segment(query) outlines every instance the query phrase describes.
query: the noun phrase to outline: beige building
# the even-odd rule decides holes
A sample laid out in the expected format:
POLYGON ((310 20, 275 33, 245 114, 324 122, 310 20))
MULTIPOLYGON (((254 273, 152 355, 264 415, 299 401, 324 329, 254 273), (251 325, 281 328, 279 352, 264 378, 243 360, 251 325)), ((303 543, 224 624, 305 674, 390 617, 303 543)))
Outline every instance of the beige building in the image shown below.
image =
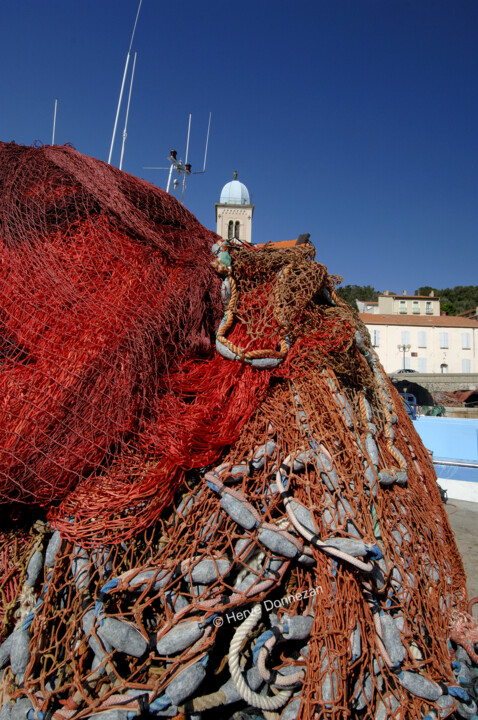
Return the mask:
POLYGON ((405 290, 402 295, 391 294, 387 291, 383 294, 378 296, 378 301, 374 302, 366 302, 356 301, 360 313, 366 313, 390 315, 411 315, 440 316, 440 299, 432 293, 428 296, 407 295, 405 290))
POLYGON ((215 206, 217 227, 216 231, 223 239, 234 240, 251 243, 252 239, 252 220, 254 208, 250 201, 249 191, 245 185, 237 180, 237 172, 234 172, 233 180, 227 183, 222 189, 219 202, 215 206))
MULTIPOLYGON (((478 322, 473 319, 457 316, 449 316, 432 313, 415 313, 410 314, 359 313, 361 318, 369 330, 372 343, 386 372, 393 373, 401 369, 409 369, 424 373, 478 373, 478 322)), ((422 307, 427 307, 425 298, 416 298, 422 307)), ((413 309, 414 298, 407 297, 407 301, 413 309)))

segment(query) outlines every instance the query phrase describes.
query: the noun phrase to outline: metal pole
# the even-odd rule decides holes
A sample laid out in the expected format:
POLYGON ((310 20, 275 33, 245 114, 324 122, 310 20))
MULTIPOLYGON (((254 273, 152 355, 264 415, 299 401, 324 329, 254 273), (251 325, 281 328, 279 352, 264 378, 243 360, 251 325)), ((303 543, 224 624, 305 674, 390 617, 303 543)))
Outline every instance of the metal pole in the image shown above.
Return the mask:
POLYGON ((52 147, 55 143, 55 138, 56 122, 57 108, 58 100, 59 99, 55 98, 54 111, 53 125, 52 138, 52 147))
POLYGON ((166 190, 167 193, 169 193, 169 191, 171 180, 173 170, 175 166, 175 163, 172 163, 170 167, 167 185, 166 190))
POLYGON ((117 108, 114 126, 113 133, 111 141, 109 154, 108 159, 108 164, 111 164, 111 161, 116 133, 119 116, 122 99, 126 77, 130 56, 130 52, 128 52, 125 65, 121 87, 117 108))
MULTIPOLYGON (((188 154, 190 134, 191 118, 191 112, 189 115, 188 133, 187 137, 187 141, 185 161, 184 165, 186 166, 188 162, 188 154)), ((182 192, 182 202, 184 203, 185 192, 186 186, 187 172, 185 168, 184 173, 182 192)))
POLYGON ((135 69, 137 54, 137 52, 135 52, 130 83, 125 121, 123 133, 123 137, 119 167, 120 171, 122 168, 124 153, 126 137, 127 137, 127 126, 129 115, 130 106, 132 90, 135 69))
POLYGON ((139 3, 131 38, 128 52, 125 65, 122 82, 118 104, 117 109, 114 126, 112 138, 110 148, 108 160, 108 164, 111 164, 111 161, 119 116, 126 77, 135 32, 138 20, 139 14, 141 8, 142 0, 140 0, 139 3))
POLYGON ((209 137, 211 120, 211 113, 212 115, 211 111, 209 114, 209 118, 207 134, 205 149, 203 172, 205 171, 206 167, 206 161, 208 146, 209 137))
POLYGON ((462 461, 448 460, 441 459, 437 458, 433 458, 433 465, 441 465, 461 467, 468 468, 478 468, 478 463, 462 461))
POLYGON ((140 0, 139 3, 137 12, 133 29, 129 48, 129 52, 131 52, 133 41, 134 36, 136 29, 137 24, 140 11, 142 3, 142 0, 140 0))
POLYGON ((405 370, 406 369, 405 364, 405 353, 411 349, 411 345, 409 344, 398 344, 397 347, 399 351, 403 353, 403 370, 405 370))

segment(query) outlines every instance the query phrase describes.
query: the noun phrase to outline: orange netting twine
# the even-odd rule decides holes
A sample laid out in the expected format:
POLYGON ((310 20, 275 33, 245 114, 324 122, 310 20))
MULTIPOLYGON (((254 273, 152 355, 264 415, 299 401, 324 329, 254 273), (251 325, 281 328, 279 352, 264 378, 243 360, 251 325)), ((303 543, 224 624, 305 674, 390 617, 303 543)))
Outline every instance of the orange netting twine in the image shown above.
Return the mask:
POLYGON ((1 585, 6 601, 0 658, 5 716, 67 720, 93 717, 128 720, 141 716, 235 720, 244 719, 441 718, 473 712, 474 640, 477 625, 468 614, 464 573, 441 500, 433 468, 398 395, 379 364, 358 316, 334 294, 337 279, 316 261, 310 244, 286 250, 222 245, 164 192, 66 148, 23 149, 3 146, 9 164, 0 165, 11 202, 1 226, 3 354, 2 445, 3 502, 49 505, 49 524, 32 523, 41 510, 30 507, 31 530, 5 533, 0 539, 6 578, 1 585), (218 327, 217 352, 212 349, 213 327, 218 327))

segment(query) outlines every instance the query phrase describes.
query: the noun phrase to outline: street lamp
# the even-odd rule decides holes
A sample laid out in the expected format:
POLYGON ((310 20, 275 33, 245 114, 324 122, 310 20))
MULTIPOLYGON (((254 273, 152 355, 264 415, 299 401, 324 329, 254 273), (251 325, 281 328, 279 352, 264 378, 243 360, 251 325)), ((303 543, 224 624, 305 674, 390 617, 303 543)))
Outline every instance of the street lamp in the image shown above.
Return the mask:
POLYGON ((411 345, 409 344, 404 345, 398 344, 397 347, 400 352, 403 352, 403 369, 407 369, 405 367, 405 353, 409 351, 411 347, 411 345))

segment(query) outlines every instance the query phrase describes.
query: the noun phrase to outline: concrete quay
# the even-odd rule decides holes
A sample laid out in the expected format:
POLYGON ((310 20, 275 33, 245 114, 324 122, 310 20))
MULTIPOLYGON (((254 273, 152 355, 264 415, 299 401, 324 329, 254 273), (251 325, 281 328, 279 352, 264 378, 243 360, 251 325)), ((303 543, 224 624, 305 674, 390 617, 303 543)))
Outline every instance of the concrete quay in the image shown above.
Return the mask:
MULTIPOLYGON (((467 578, 467 586, 468 594, 470 599, 474 598, 478 596, 478 503, 470 502, 454 499, 448 499, 445 505, 451 528, 454 533, 459 552, 462 558, 465 571, 467 578)), ((473 615, 478 618, 478 602, 473 609, 473 615)))

